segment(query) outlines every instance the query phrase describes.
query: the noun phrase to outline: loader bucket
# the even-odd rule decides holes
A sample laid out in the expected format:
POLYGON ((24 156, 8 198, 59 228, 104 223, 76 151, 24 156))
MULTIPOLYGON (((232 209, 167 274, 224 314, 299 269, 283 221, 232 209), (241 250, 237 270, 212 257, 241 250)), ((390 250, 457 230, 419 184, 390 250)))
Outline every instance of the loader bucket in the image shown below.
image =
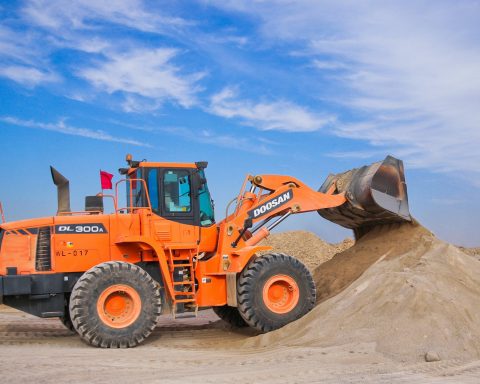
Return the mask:
POLYGON ((338 193, 344 192, 347 200, 344 204, 338 207, 319 210, 319 214, 326 219, 347 228, 353 229, 358 239, 371 228, 378 225, 412 220, 409 211, 407 192, 404 174, 403 162, 391 156, 387 156, 383 161, 374 163, 370 165, 338 174, 330 174, 318 191, 325 193, 335 184, 338 193))

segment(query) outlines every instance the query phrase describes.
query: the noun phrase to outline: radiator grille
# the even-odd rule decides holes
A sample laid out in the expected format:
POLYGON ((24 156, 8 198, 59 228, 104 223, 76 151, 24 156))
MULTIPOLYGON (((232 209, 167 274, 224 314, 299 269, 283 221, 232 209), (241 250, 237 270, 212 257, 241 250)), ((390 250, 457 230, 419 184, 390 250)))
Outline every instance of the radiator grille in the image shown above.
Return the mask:
POLYGON ((47 271, 51 270, 51 231, 50 227, 41 227, 38 232, 36 252, 35 267, 37 271, 47 271))

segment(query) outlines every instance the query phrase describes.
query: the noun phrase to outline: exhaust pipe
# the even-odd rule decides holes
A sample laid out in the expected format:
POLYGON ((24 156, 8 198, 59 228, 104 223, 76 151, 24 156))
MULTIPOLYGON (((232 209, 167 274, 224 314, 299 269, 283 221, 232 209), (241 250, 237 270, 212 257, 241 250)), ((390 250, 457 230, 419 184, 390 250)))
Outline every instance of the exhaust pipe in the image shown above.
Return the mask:
POLYGON ((51 165, 50 168, 53 182, 57 187, 58 208, 57 213, 58 214, 67 212, 71 212, 70 205, 69 180, 54 168, 51 165))
POLYGON ((345 192, 347 202, 338 207, 320 210, 317 212, 323 217, 344 227, 354 230, 357 239, 377 225, 399 222, 411 221, 408 203, 407 189, 405 181, 403 162, 391 156, 387 156, 383 161, 342 173, 329 175, 318 191, 326 193, 334 184, 338 193, 345 192))

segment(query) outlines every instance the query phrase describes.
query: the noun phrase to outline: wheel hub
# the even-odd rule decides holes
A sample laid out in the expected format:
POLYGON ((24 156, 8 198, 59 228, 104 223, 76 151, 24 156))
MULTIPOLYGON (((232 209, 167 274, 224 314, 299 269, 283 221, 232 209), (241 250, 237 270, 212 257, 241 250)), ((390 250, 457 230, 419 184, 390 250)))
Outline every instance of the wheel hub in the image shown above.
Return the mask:
POLYGON ((299 289, 297 283, 292 277, 285 275, 273 275, 265 284, 263 290, 263 300, 267 308, 271 311, 278 314, 284 314, 290 312, 297 304, 299 300, 299 289))
POLYGON ((123 328, 127 327, 136 321, 140 314, 141 310, 141 300, 139 295, 136 290, 129 286, 124 284, 116 284, 105 289, 100 295, 97 302, 97 312, 101 320, 107 325, 113 328, 123 328))

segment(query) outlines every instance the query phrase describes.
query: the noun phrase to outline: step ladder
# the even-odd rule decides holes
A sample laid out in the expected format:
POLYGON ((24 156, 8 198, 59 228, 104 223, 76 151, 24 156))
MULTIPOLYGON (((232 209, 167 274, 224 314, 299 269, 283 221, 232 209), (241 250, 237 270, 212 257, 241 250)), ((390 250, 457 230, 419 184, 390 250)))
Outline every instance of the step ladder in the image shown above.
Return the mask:
POLYGON ((190 251, 188 259, 182 258, 177 258, 173 256, 172 248, 168 248, 169 254, 168 262, 171 281, 173 282, 174 294, 172 306, 172 314, 174 319, 178 318, 197 317, 198 313, 198 305, 196 301, 195 272, 195 255, 190 251), (184 314, 185 313, 177 314, 177 304, 183 304, 188 307, 192 307, 195 309, 184 314), (181 272, 180 275, 183 279, 182 281, 175 281, 175 272, 181 272))

